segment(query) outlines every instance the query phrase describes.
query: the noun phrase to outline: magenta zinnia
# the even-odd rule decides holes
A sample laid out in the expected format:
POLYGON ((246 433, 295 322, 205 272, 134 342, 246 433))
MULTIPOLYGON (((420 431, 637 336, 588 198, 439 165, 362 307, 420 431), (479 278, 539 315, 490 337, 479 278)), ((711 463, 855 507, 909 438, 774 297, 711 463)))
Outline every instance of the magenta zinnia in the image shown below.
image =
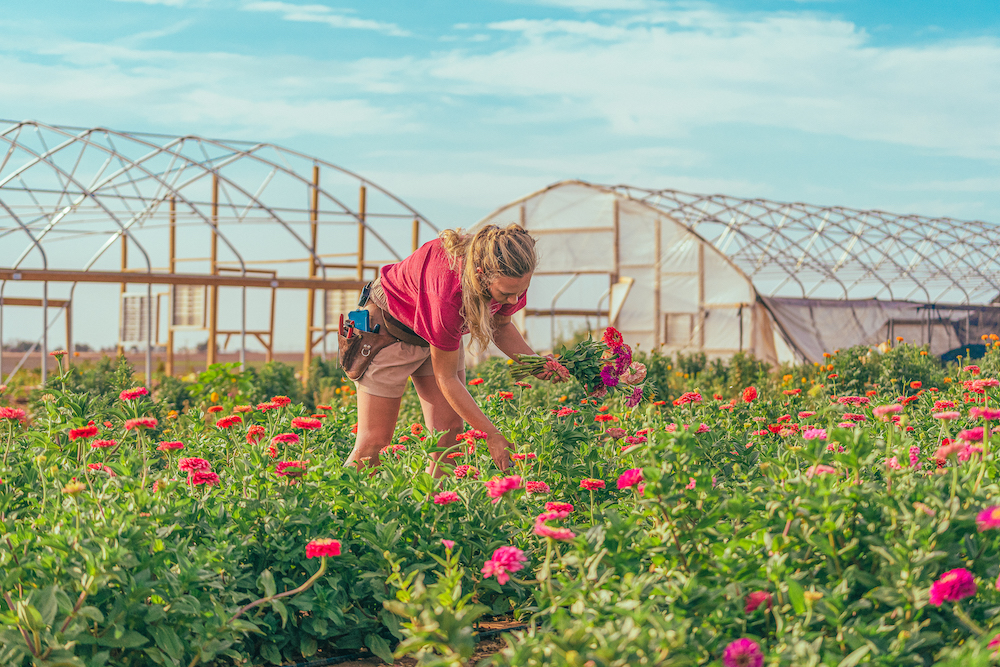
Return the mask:
POLYGON ((636 485, 643 480, 642 471, 641 467, 627 470, 618 477, 617 484, 617 489, 622 490, 636 485))
POLYGON ((341 544, 338 540, 330 538, 320 538, 309 542, 306 547, 306 555, 307 559, 318 557, 340 556, 341 552, 341 544))
POLYGON ((980 532, 990 529, 1000 528, 1000 506, 991 506, 979 513, 976 520, 977 526, 980 532))
POLYGON ((488 494, 493 499, 493 503, 497 503, 508 492, 522 488, 523 482, 519 475, 502 478, 494 478, 486 481, 485 484, 487 488, 488 494))
POLYGON ((459 497, 457 493, 453 491, 444 491, 439 493, 434 497, 433 502, 439 505, 447 505, 459 501, 459 497))
POLYGON ((963 568, 956 568, 945 573, 936 581, 932 585, 930 589, 930 605, 939 606, 945 601, 955 601, 974 596, 978 590, 971 572, 963 568))
POLYGON ((763 663, 763 655, 759 646, 755 641, 745 638, 741 638, 730 643, 725 649, 723 653, 722 659, 724 667, 760 667, 763 663))
POLYGON ((509 573, 520 571, 529 560, 519 548, 511 546, 504 546, 495 550, 490 560, 486 561, 481 571, 485 578, 495 576, 500 585, 506 584, 510 578, 509 573))

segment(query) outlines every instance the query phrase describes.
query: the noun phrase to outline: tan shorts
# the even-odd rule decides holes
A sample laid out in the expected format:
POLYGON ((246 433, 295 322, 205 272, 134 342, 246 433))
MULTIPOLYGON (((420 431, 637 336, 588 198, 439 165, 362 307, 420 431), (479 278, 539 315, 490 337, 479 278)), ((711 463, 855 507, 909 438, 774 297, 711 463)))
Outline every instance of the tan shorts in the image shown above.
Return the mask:
MULTIPOLYGON (((430 354, 432 349, 398 341, 379 351, 371 362, 363 376, 355 382, 358 391, 381 397, 392 398, 400 398, 404 394, 408 378, 434 375, 430 354)), ((384 320, 379 309, 373 303, 366 307, 370 314, 370 325, 373 329, 375 324, 380 324, 384 331, 384 320)), ((464 385, 465 377, 464 354, 460 354, 457 375, 464 385)))

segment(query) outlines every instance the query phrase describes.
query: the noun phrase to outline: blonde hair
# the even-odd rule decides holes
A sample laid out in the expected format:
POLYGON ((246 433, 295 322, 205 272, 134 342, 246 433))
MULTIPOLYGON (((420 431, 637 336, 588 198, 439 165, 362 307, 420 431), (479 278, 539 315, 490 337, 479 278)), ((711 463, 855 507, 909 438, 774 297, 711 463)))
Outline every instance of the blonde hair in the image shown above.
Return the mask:
POLYGON ((452 258, 452 267, 461 272, 462 302, 461 314, 467 324, 474 345, 483 351, 492 340, 494 332, 490 307, 492 297, 489 288, 494 279, 500 276, 519 278, 533 272, 537 264, 534 239, 518 224, 511 224, 502 229, 495 225, 487 225, 474 234, 463 234, 461 230, 444 230, 440 235, 445 249, 452 258))

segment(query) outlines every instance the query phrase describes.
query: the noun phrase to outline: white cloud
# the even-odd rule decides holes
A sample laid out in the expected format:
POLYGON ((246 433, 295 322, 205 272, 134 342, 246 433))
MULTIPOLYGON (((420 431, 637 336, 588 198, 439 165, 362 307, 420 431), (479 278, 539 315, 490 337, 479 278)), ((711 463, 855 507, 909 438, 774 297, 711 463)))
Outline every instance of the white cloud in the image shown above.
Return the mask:
POLYGON ((117 2, 153 5, 161 5, 171 7, 182 7, 194 4, 204 4, 205 0, 113 0, 117 2))
POLYGON ((277 1, 248 2, 241 7, 244 11, 280 13, 283 20, 299 22, 321 23, 326 24, 334 28, 349 29, 371 30, 392 36, 407 36, 411 33, 400 28, 395 24, 357 18, 340 13, 336 13, 329 7, 317 4, 303 5, 277 1))
POLYGON ((650 9, 660 4, 649 0, 535 0, 529 4, 568 9, 580 12, 603 11, 630 11, 650 9))

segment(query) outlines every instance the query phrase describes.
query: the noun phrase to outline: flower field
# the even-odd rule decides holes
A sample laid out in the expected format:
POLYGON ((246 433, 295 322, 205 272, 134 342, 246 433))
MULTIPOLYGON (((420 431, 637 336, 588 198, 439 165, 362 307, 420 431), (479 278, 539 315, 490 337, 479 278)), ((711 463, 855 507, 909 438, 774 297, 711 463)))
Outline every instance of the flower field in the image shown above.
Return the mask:
POLYGON ((423 428, 415 399, 407 397, 396 436, 374 471, 342 467, 353 445, 354 395, 333 372, 306 392, 289 377, 217 366, 191 382, 165 379, 147 394, 123 363, 94 371, 63 370, 41 388, 13 387, 0 394, 0 665, 292 665, 367 651, 387 660, 410 653, 425 665, 461 665, 472 654, 478 621, 498 616, 526 623, 491 660, 494 665, 610 666, 615 665, 993 665, 1000 628, 1000 496, 996 453, 1000 442, 1000 354, 994 346, 981 361, 943 366, 920 349, 900 343, 882 353, 862 348, 831 352, 825 364, 769 369, 742 354, 728 362, 634 352, 653 394, 637 406, 628 391, 591 399, 579 383, 514 382, 508 363, 489 361, 470 372, 469 390, 517 449, 511 470, 499 472, 475 430, 448 444, 423 428), (451 465, 440 480, 424 472, 433 451, 447 451, 451 465))

